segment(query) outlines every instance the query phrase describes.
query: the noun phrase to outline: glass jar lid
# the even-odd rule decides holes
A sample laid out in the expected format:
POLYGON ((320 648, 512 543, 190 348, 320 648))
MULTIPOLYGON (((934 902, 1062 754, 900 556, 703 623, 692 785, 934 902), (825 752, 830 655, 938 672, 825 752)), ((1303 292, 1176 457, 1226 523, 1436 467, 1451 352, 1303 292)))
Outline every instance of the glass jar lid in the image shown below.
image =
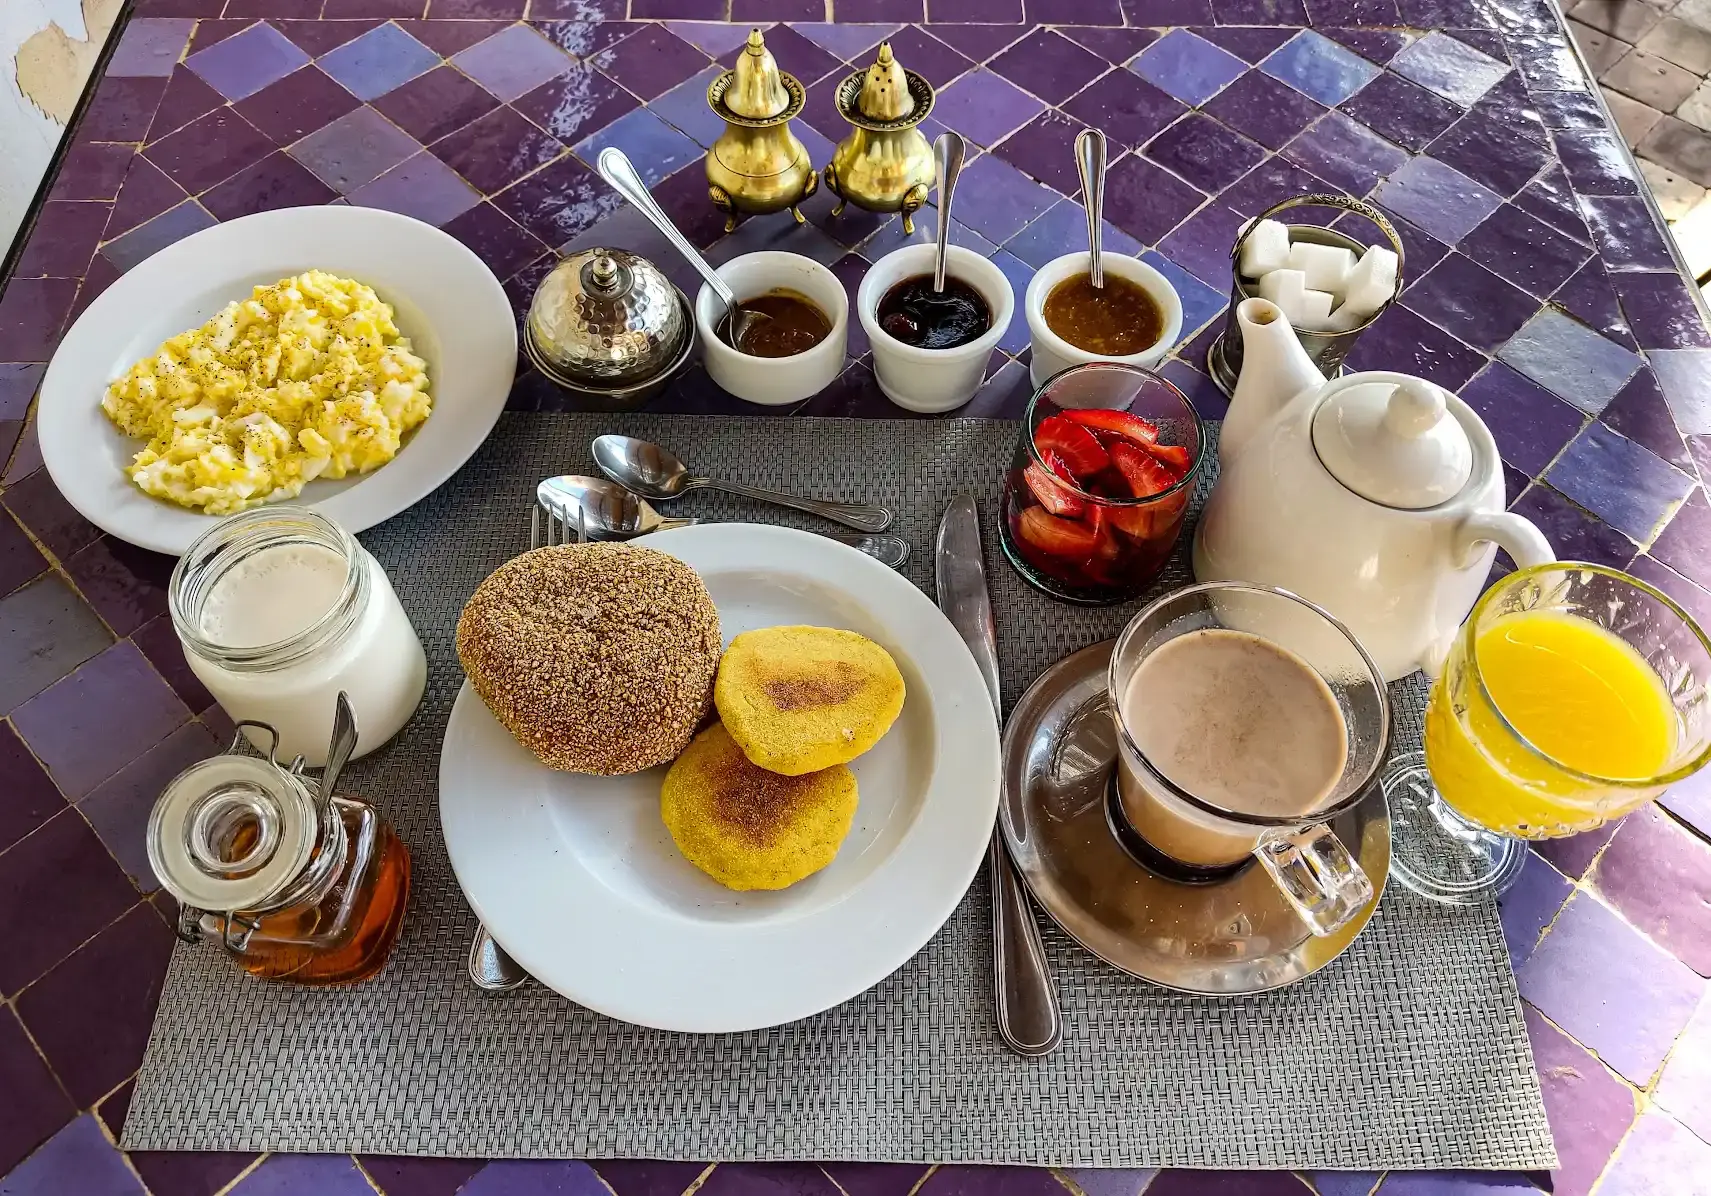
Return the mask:
POLYGON ((196 763, 177 776, 158 798, 148 822, 147 845, 150 864, 164 888, 183 904, 204 910, 224 912, 262 910, 272 907, 309 865, 317 844, 319 821, 316 800, 303 780, 270 760, 230 752, 196 763))

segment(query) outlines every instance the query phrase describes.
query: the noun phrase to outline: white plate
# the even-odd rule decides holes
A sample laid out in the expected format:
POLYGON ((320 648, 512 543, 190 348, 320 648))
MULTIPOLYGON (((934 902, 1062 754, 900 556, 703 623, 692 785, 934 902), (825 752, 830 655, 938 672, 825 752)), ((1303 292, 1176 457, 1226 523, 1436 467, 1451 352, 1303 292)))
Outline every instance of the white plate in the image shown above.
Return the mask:
POLYGON ((354 206, 280 208, 205 229, 156 253, 125 274, 92 303, 65 335, 41 385, 38 420, 43 459, 56 484, 80 514, 112 535, 147 549, 179 556, 215 518, 153 498, 133 485, 124 470, 143 443, 120 434, 99 407, 106 387, 170 336, 199 326, 228 303, 248 296, 253 288, 315 267, 366 283, 394 308, 396 323, 428 365, 433 412, 389 464, 365 476, 310 482, 297 499, 356 533, 406 510, 447 480, 485 440, 504 407, 516 363, 516 333, 509 302, 490 269, 456 239, 428 224, 394 213, 354 206))
POLYGON ((695 567, 716 603, 724 637, 779 623, 843 627, 873 638, 895 657, 908 687, 903 712, 885 737, 851 766, 859 782, 859 804, 852 830, 831 865, 782 892, 736 893, 715 883, 681 857, 659 817, 662 768, 627 777, 604 778, 550 771, 511 739, 466 682, 456 701, 441 751, 440 813, 451 862, 471 906, 502 946, 535 977, 577 1003, 624 1021, 677 1032, 734 1032, 773 1026, 809 1016, 864 992, 913 956, 955 910, 982 860, 994 825, 1000 767, 997 729, 984 681, 954 628, 912 584, 876 561, 832 540, 789 528, 717 523, 650 535, 646 543, 695 567))

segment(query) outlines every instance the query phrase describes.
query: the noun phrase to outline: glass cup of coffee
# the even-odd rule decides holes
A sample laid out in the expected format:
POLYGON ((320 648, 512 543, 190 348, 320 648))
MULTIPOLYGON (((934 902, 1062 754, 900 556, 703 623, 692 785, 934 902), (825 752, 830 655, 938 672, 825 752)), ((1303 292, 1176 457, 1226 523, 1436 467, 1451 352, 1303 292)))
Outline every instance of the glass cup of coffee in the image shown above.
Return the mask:
POLYGON ((1112 831, 1134 860, 1166 878, 1187 883, 1211 883, 1230 877, 1257 859, 1315 935, 1329 935, 1358 915, 1374 898, 1376 886, 1331 829, 1329 822, 1367 797, 1388 751, 1390 708, 1381 673, 1349 630, 1325 610, 1284 590, 1244 583, 1208 583, 1177 590, 1138 612, 1116 643, 1108 674, 1108 699, 1119 735, 1119 767, 1106 804, 1112 831))

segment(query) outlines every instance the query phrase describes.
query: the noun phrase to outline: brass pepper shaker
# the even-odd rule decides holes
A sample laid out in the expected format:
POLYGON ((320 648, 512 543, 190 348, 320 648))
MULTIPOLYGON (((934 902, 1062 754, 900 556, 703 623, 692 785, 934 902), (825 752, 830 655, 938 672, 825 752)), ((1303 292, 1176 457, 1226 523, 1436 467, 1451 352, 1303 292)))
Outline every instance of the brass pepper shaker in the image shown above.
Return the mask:
POLYGON ((758 28, 751 30, 744 53, 740 55, 734 69, 721 74, 708 88, 708 104, 728 126, 705 156, 711 201, 727 216, 725 232, 734 231, 740 215, 763 214, 790 209, 798 224, 805 220, 797 205, 815 192, 818 180, 805 146, 792 132, 788 123, 801 112, 805 101, 804 89, 796 78, 780 71, 758 28))
POLYGON ((841 200, 831 214, 840 215, 847 201, 874 212, 902 212, 904 233, 913 234, 913 213, 925 203, 937 177, 932 147, 917 126, 932 111, 934 88, 920 75, 901 67, 887 42, 880 44, 877 61, 865 71, 854 72, 841 82, 834 98, 840 114, 855 128, 837 147, 824 173, 826 185, 841 200))

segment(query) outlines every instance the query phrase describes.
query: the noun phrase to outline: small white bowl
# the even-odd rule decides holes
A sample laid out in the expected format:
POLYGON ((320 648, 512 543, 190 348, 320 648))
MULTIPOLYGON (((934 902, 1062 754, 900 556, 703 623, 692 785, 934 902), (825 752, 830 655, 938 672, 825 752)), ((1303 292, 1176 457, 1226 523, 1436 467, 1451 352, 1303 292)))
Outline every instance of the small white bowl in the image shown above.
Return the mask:
POLYGON ((1036 272, 1027 289, 1023 306, 1031 337, 1030 377, 1036 388, 1051 376, 1067 368, 1096 361, 1109 361, 1149 368, 1155 367, 1175 344, 1181 332, 1182 310, 1180 298, 1167 278, 1141 260, 1124 254, 1105 252, 1100 257, 1105 274, 1119 276, 1144 288, 1159 306, 1164 316, 1162 333, 1152 345, 1139 353, 1117 356, 1100 356, 1075 347, 1050 330, 1043 316, 1043 307, 1053 288, 1066 279, 1090 271, 1091 255, 1085 251, 1055 258, 1036 272))
POLYGON ((703 349, 704 366, 714 382, 735 397, 761 405, 787 405, 807 399, 831 384, 844 368, 850 304, 842 284, 829 269, 802 255, 775 250, 738 255, 717 269, 740 303, 779 288, 794 291, 812 301, 831 320, 831 332, 815 346, 789 357, 765 358, 741 353, 717 336, 715 329, 724 317, 724 304, 705 283, 698 289, 694 314, 703 349))
POLYGON ((967 283, 985 299, 993 320, 988 332, 966 345, 950 349, 926 349, 905 344, 881 329, 876 308, 893 285, 911 276, 933 273, 936 246, 925 243, 905 246, 883 257, 870 268, 858 289, 857 312, 872 347, 874 372, 880 389, 894 403, 910 411, 933 413, 951 410, 968 403, 982 384, 989 357, 1009 325, 1014 311, 1014 294, 1006 277, 993 263, 966 248, 953 245, 948 248, 947 273, 967 283))

